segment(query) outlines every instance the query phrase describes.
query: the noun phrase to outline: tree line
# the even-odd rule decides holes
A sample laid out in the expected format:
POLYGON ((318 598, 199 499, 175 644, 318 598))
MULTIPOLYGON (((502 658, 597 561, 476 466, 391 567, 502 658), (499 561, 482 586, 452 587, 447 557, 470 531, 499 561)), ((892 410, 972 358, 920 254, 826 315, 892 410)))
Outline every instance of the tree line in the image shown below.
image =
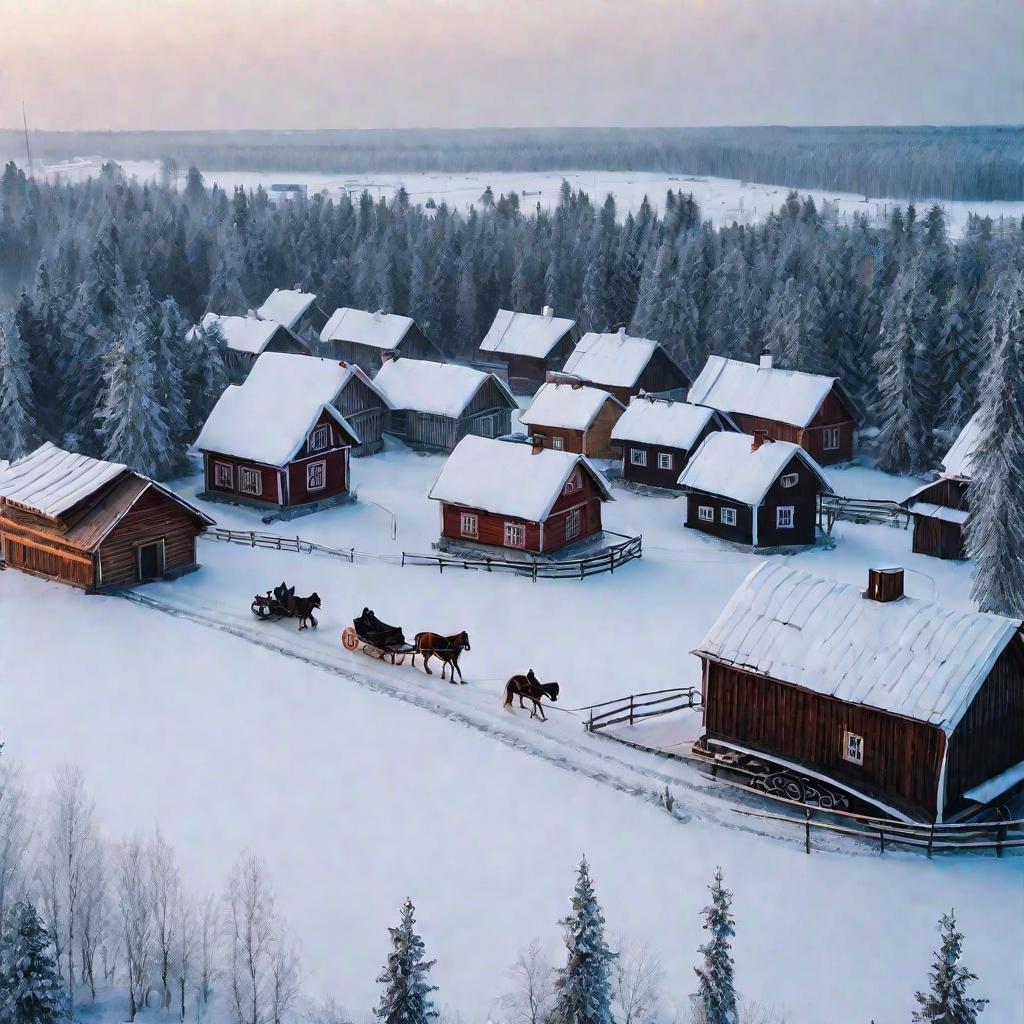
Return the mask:
MULTIPOLYGON (((278 909, 265 869, 255 856, 245 855, 234 865, 222 897, 193 898, 183 883, 174 852, 158 829, 147 841, 137 836, 112 845, 106 838, 79 771, 62 769, 43 808, 32 808, 16 770, 0 764, 0 1024, 56 1024, 95 1004, 98 996, 120 993, 129 1022, 150 1006, 165 1019, 226 1017, 234 1024, 352 1024, 348 1014, 331 998, 317 1004, 303 998, 297 944, 278 909)), ((509 970, 511 986, 500 1002, 502 1024, 656 1024, 663 1019, 663 968, 649 949, 610 939, 586 858, 579 865, 569 913, 562 921, 565 966, 553 967, 536 940, 520 953, 509 970)), ((738 997, 732 948, 736 928, 732 898, 719 868, 709 886, 710 900, 701 911, 707 940, 698 947, 691 992, 674 1018, 687 1024, 784 1024, 784 1014, 738 997)), ((390 949, 379 976, 380 996, 373 1014, 381 1024, 428 1024, 439 1019, 425 943, 417 931, 414 904, 406 899, 397 926, 389 929, 390 949)), ((925 989, 917 991, 913 1022, 973 1024, 988 1001, 967 993, 976 976, 962 962, 963 937, 951 912, 939 921, 940 940, 925 989)))

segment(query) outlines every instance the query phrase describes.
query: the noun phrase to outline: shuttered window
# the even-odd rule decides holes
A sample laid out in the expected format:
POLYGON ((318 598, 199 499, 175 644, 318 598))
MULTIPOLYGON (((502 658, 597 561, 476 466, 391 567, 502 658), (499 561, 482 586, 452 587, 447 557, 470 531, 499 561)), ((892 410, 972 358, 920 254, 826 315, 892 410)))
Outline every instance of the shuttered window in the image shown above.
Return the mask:
POLYGON ((247 467, 240 467, 239 472, 239 489, 242 493, 257 496, 262 495, 262 475, 259 470, 254 469, 247 467))
POLYGON ((234 472, 231 464, 220 462, 215 462, 214 467, 214 483, 217 488, 234 490, 234 472))
POLYGON ((526 532, 524 524, 509 523, 505 523, 504 528, 504 545, 508 547, 521 548, 525 548, 526 536, 526 532))
POLYGON ((312 491, 324 489, 325 485, 325 478, 326 462, 321 460, 307 465, 306 470, 307 481, 306 482, 307 490, 312 491))

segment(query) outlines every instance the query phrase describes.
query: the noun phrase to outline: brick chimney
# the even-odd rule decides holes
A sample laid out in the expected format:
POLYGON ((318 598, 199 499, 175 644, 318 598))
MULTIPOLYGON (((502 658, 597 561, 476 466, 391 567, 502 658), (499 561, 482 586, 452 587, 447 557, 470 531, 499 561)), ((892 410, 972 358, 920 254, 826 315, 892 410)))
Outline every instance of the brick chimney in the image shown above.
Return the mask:
POLYGON ((881 603, 888 603, 901 599, 904 595, 904 569, 900 567, 870 568, 867 589, 864 596, 869 599, 881 603))
POLYGON ((773 358, 771 352, 768 348, 764 348, 760 353, 759 364, 759 368, 766 369, 771 369, 773 366, 773 358))
POLYGON ((531 452, 533 455, 537 455, 544 450, 543 435, 535 434, 531 438, 532 447, 531 452))
POLYGON ((751 446, 751 451, 756 452, 763 444, 773 442, 766 429, 758 429, 753 431, 753 442, 751 446))

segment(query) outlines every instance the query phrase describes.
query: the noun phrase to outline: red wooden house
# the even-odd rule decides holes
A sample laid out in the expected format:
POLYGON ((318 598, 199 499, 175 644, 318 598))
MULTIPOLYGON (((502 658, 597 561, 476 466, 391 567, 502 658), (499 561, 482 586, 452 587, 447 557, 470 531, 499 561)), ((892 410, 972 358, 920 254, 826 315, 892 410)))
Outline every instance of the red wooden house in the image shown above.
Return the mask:
POLYGON ((442 543, 484 545, 541 554, 552 553, 602 532, 602 503, 614 500, 602 475, 585 456, 526 444, 469 436, 461 440, 446 462, 428 496, 440 504, 442 543))
POLYGON ((837 378, 774 367, 768 351, 761 354, 759 365, 712 355, 689 390, 688 402, 707 406, 729 415, 741 430, 751 434, 758 430, 767 430, 774 439, 800 445, 823 466, 853 459, 858 417, 853 403, 837 378))
POLYGON ((204 455, 205 498, 283 509, 321 507, 346 497, 350 486, 349 459, 352 446, 361 444, 358 432, 334 405, 352 369, 338 362, 313 357, 271 353, 261 356, 244 384, 229 386, 213 410, 194 446, 204 455))

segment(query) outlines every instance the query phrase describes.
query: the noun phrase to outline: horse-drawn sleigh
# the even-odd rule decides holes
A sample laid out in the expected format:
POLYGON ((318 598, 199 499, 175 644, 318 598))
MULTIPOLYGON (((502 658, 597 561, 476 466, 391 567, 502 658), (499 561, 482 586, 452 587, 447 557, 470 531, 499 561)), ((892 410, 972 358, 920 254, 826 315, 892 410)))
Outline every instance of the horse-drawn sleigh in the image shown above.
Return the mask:
POLYGON ((417 654, 423 658, 423 666, 427 674, 432 674, 429 665, 430 658, 437 657, 442 663, 442 679, 451 666, 451 683, 455 682, 454 676, 457 671, 461 682, 465 682, 458 662, 462 652, 471 649, 468 635, 465 631, 449 636, 445 636, 429 632, 415 633, 412 644, 408 642, 401 627, 389 625, 378 618, 370 608, 364 608, 362 614, 354 619, 352 625, 344 629, 342 636, 343 647, 350 651, 362 650, 363 654, 383 660, 389 659, 391 664, 402 665, 409 655, 415 668, 417 654))
POLYGON ((300 630, 306 629, 310 625, 315 629, 318 623, 312 611, 321 607, 321 601, 316 591, 307 597, 296 597, 294 585, 289 588, 283 581, 279 586, 266 591, 264 595, 256 594, 251 605, 251 611, 258 619, 266 621, 276 621, 285 617, 298 617, 300 630))

